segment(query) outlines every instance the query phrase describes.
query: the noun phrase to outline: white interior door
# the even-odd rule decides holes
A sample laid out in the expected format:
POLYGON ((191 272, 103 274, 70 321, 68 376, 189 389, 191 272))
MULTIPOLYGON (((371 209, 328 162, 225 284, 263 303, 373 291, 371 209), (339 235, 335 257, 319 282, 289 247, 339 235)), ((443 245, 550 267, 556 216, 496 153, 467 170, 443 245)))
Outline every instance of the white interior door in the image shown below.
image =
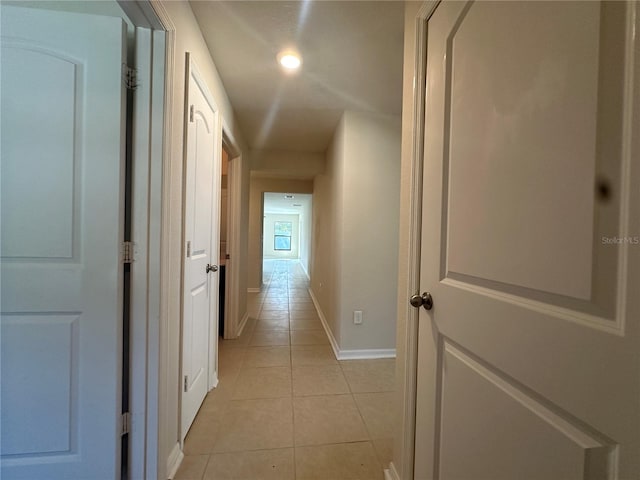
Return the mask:
POLYGON ((1 319, 1 438, 2 478, 46 479, 68 478, 115 479, 120 472, 120 431, 122 331, 122 266, 119 253, 123 237, 124 133, 124 97, 121 74, 125 48, 125 25, 117 18, 1 6, 2 67, 1 72, 1 254, 2 258, 1 319))
POLYGON ((206 86, 193 63, 187 58, 189 73, 186 140, 185 225, 184 299, 182 368, 183 374, 182 421, 182 436, 186 435, 207 392, 216 383, 210 377, 216 374, 218 300, 218 275, 219 215, 221 148, 217 110, 211 99, 206 86))
POLYGON ((640 479, 640 295, 640 163, 638 2, 441 2, 428 21, 421 288, 433 294, 434 309, 420 313, 415 472, 416 479, 640 479))

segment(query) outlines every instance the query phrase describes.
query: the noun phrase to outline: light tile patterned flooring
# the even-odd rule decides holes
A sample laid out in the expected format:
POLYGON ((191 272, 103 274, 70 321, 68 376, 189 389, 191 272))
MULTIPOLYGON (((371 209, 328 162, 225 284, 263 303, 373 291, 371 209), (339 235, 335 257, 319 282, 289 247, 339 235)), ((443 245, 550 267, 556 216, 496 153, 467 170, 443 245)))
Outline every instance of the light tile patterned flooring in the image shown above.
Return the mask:
POLYGON ((208 394, 185 441, 185 458, 174 480, 380 480, 391 459, 393 418, 394 359, 337 361, 330 346, 307 290, 308 280, 297 261, 276 260, 265 262, 265 272, 271 276, 264 293, 250 295, 249 305, 250 319, 239 339, 220 342, 219 361, 219 386, 208 394))

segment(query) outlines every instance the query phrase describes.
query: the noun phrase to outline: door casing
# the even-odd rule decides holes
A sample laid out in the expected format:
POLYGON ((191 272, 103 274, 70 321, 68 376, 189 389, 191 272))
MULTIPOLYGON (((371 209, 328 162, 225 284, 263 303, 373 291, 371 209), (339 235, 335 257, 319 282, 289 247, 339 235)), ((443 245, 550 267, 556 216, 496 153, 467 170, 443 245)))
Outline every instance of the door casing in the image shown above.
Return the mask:
POLYGON ((159 451, 161 447, 159 417, 161 399, 160 356, 161 348, 161 315, 167 276, 163 274, 169 264, 167 234, 168 217, 162 207, 163 196, 168 190, 171 129, 169 108, 173 89, 171 76, 167 74, 166 66, 172 58, 175 29, 161 3, 148 0, 118 0, 118 3, 136 27, 136 67, 138 83, 142 86, 134 93, 133 125, 135 134, 133 140, 132 239, 134 246, 134 262, 131 275, 130 320, 130 393, 129 478, 158 478, 164 475, 163 463, 159 459, 159 451))
POLYGON ((238 144, 231 130, 223 119, 222 126, 222 144, 229 154, 228 171, 227 248, 229 255, 226 265, 226 298, 225 309, 224 338, 235 338, 239 335, 248 319, 246 314, 243 318, 239 318, 240 307, 239 302, 240 284, 239 280, 241 274, 239 261, 241 254, 240 233, 241 227, 240 223, 242 202, 241 194, 242 184, 242 172, 243 158, 238 144))
MULTIPOLYGON (((406 319, 398 322, 399 329, 397 335, 396 383, 401 394, 399 430, 396 435, 393 460, 385 473, 392 479, 413 479, 415 448, 415 419, 417 376, 418 311, 409 304, 408 300, 411 295, 420 291, 420 252, 421 248, 423 175, 422 158, 424 143, 424 115, 426 74, 427 22, 439 3, 439 0, 423 1, 412 19, 414 24, 413 32, 405 32, 405 43, 409 34, 414 33, 412 62, 410 66, 405 65, 405 75, 409 69, 412 80, 413 90, 412 107, 409 119, 403 118, 402 170, 409 170, 409 180, 400 188, 409 190, 408 195, 402 194, 402 201, 408 196, 408 204, 401 208, 403 218, 399 224, 407 226, 404 234, 407 243, 401 245, 398 285, 398 309, 399 319, 406 319)), ((408 94, 406 86, 403 96, 408 94)))

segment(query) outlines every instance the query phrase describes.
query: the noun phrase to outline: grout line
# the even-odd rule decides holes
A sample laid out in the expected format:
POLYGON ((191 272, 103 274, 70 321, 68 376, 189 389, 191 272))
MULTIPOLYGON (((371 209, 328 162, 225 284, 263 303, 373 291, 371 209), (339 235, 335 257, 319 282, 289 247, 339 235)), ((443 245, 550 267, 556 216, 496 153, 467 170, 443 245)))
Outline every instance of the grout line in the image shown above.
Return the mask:
POLYGON ((355 394, 353 392, 351 395, 354 403, 365 428, 367 432, 369 438, 369 442, 374 452, 375 458, 380 468, 384 470, 384 466, 381 460, 375 445, 373 435, 366 421, 358 403, 355 398, 355 394))
POLYGON ((342 373, 344 377, 350 392, 352 394, 354 393, 352 389, 351 385, 344 370, 342 362, 338 360, 338 363, 340 367, 342 373))
MULTIPOLYGON (((372 441, 370 440, 356 440, 352 441, 338 442, 328 443, 310 444, 300 445, 296 445, 295 448, 319 447, 350 444, 367 443, 372 443, 372 441)), ((375 451, 375 446, 374 449, 375 451)))
POLYGON ((373 443, 373 436, 369 428, 358 403, 355 398, 355 394, 352 393, 351 395, 354 403, 361 419, 369 436, 369 440, 373 443))
MULTIPOLYGON (((283 446, 267 448, 252 448, 244 450, 234 450, 226 451, 212 452, 211 455, 238 454, 249 452, 262 452, 278 450, 293 449, 295 445, 290 445, 288 446, 283 446)), ((233 479, 238 478, 236 477, 232 477, 233 479)), ((246 479, 249 480, 255 480, 253 479, 246 479)), ((241 480, 245 480, 244 478, 241 480)), ((227 478, 229 477, 224 477, 227 478)))
POLYGON ((269 397, 262 397, 240 398, 233 398, 229 400, 229 402, 234 401, 244 401, 265 400, 275 400, 293 398, 290 394, 285 396, 269 397))
MULTIPOLYGON (((292 410, 291 409, 292 417, 292 432, 293 436, 292 440, 293 446, 293 467, 294 479, 297 479, 297 452, 295 439, 296 437, 295 406, 295 401, 293 381, 293 367, 292 350, 292 344, 289 350, 290 354, 291 374, 291 380, 292 410)), ((289 295, 288 296, 287 308, 289 320, 289 328, 291 325, 291 307, 290 274, 287 275, 288 291, 289 295)), ((291 328, 290 328, 289 332, 290 344, 291 344, 291 328)))
POLYGON ((205 475, 210 462, 213 455, 214 454, 210 453, 208 455, 207 461, 205 465, 205 467, 202 473, 201 480, 205 478, 204 477, 205 475))

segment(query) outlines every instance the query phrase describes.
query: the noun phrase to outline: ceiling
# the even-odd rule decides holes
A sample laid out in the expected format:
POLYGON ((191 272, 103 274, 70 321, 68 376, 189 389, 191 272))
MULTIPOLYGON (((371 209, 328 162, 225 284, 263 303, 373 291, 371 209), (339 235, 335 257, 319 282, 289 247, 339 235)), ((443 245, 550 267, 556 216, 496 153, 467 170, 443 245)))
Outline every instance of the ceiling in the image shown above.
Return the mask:
POLYGON ((310 206, 312 201, 312 194, 301 194, 297 193, 293 194, 280 193, 264 192, 264 213, 273 214, 300 214, 304 211, 304 207, 310 206), (293 195, 293 198, 285 198, 289 195, 293 195))
POLYGON ((274 149, 311 152, 325 152, 343 110, 354 110, 399 115, 401 111, 404 1, 340 1, 318 0, 286 1, 215 1, 191 0, 191 5, 235 111, 243 135, 252 149, 274 149), (300 72, 286 75, 277 64, 276 57, 281 50, 293 47, 301 53, 303 63, 300 72))

